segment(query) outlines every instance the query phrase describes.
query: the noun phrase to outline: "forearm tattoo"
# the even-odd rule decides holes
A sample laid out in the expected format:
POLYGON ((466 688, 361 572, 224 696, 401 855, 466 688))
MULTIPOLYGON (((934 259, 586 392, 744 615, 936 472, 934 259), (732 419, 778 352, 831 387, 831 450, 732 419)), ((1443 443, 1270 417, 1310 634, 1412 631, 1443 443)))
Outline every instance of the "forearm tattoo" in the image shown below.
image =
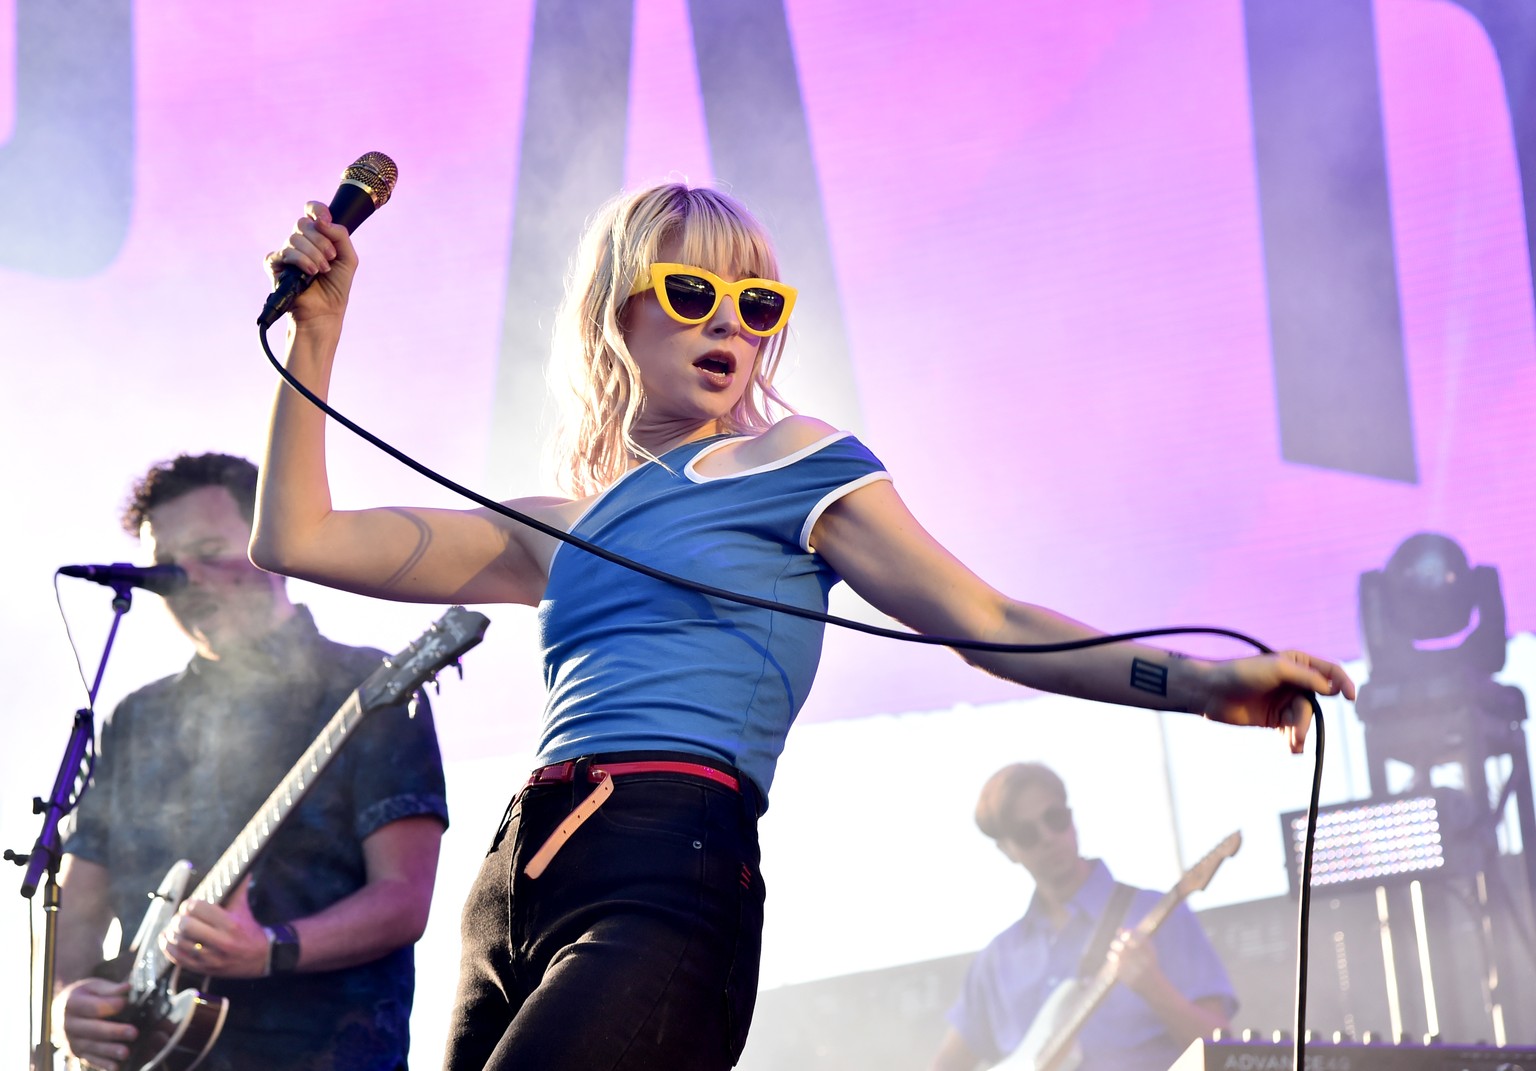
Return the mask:
POLYGON ((1133 658, 1131 668, 1130 683, 1133 688, 1159 696, 1167 697, 1168 669, 1164 666, 1138 658, 1133 658))

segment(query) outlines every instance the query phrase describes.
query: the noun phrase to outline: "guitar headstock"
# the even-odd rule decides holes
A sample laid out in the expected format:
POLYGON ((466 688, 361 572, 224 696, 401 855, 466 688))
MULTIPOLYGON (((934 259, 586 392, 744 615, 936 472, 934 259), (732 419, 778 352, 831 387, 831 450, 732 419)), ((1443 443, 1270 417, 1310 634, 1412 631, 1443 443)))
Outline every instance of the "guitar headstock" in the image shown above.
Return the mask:
POLYGON ((357 690, 362 710, 371 710, 400 703, 449 665, 454 665, 463 654, 480 643, 489 624, 489 619, 483 614, 456 605, 448 610, 413 643, 385 661, 357 690))
POLYGON ((1242 836, 1240 831, 1234 831, 1224 839, 1185 874, 1177 887, 1181 895, 1185 896, 1195 891, 1204 889, 1212 879, 1216 871, 1225 860, 1236 854, 1241 845, 1242 836))

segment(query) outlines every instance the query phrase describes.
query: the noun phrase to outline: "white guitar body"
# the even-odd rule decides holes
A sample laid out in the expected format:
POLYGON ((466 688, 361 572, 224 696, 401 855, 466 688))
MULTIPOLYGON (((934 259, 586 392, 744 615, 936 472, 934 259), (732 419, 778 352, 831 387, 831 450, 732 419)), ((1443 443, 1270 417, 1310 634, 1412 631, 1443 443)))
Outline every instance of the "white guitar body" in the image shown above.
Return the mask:
POLYGON ((151 903, 129 948, 134 957, 126 980, 130 983, 129 1000, 133 1002, 156 989, 161 981, 161 970, 164 964, 155 954, 158 937, 175 917, 177 910, 191 888, 196 874, 193 866, 188 860, 181 860, 172 866, 151 898, 151 903))
POLYGON ((136 1071, 193 1071, 220 1035, 228 1010, 228 1002, 222 997, 209 998, 194 988, 180 988, 181 970, 169 962, 159 948, 159 936, 173 920, 191 888, 196 874, 190 861, 181 860, 170 868, 153 897, 129 950, 133 957, 125 980, 129 983, 127 1018, 139 1028, 140 1035, 125 1066, 136 1071))
POLYGON ((1044 1060, 1037 1059, 1038 1055, 1047 1053, 1053 1039, 1068 1026, 1091 988, 1090 980, 1072 979, 1058 985, 1043 1004, 1018 1047, 994 1066, 992 1071, 1076 1071, 1082 1060, 1081 1049, 1074 1041, 1062 1049, 1054 1061, 1047 1055, 1044 1060))

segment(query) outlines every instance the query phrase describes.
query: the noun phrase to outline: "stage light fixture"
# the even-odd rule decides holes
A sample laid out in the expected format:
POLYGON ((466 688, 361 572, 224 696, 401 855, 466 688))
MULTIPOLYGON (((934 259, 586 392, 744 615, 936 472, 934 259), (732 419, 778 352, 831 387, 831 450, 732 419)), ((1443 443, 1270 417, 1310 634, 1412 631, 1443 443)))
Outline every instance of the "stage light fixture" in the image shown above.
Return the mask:
POLYGON ((1465 552, 1453 539, 1437 533, 1423 532, 1410 536, 1393 552, 1384 569, 1365 572, 1359 579, 1360 622, 1371 674, 1356 708, 1364 723, 1385 720, 1398 723, 1420 717, 1434 719, 1449 705, 1469 703, 1524 719, 1523 695, 1492 683, 1490 678, 1504 667, 1506 655, 1506 613, 1496 569, 1491 566, 1470 566, 1465 552))
MULTIPOLYGON (((1312 874, 1313 889, 1359 888, 1410 881, 1436 875, 1460 875, 1475 871, 1478 857, 1468 833, 1469 816, 1465 793, 1443 789, 1428 793, 1340 804, 1319 808, 1312 874)), ((1289 879, 1292 896, 1298 893, 1307 811, 1283 813, 1281 821, 1289 862, 1289 879)))
MULTIPOLYGON (((1512 797, 1519 828, 1528 897, 1536 898, 1536 814, 1525 728, 1527 708, 1522 691, 1495 679, 1506 663, 1507 619, 1497 571, 1490 565, 1471 566, 1466 552, 1449 536, 1421 531, 1402 541, 1382 569, 1361 574, 1359 584, 1360 625, 1370 669, 1354 707, 1363 731, 1371 798, 1327 810, 1333 814, 1318 832, 1318 849, 1327 848, 1327 859, 1314 865, 1313 884, 1336 891, 1375 885, 1384 949, 1418 947, 1419 969, 1387 967, 1394 991, 1404 993, 1423 985, 1425 1023, 1435 1017, 1431 969, 1427 971, 1429 931, 1449 933, 1440 907, 1426 917, 1422 892, 1432 885, 1476 874, 1481 927, 1487 936, 1483 977, 1490 1026, 1500 1035, 1505 1009, 1527 1006, 1512 984, 1521 953, 1510 942, 1526 909, 1504 884, 1497 831, 1512 797)), ((1297 891, 1299 868, 1296 814, 1284 816, 1292 893, 1297 891)))
POLYGON ((1359 580, 1360 625, 1370 666, 1369 679, 1361 685, 1355 710, 1364 730, 1371 795, 1377 798, 1430 789, 1432 769, 1452 762, 1462 768, 1464 789, 1477 800, 1489 797, 1483 766, 1488 757, 1514 755, 1522 797, 1530 793, 1522 722, 1527 718, 1525 697, 1519 689, 1494 680, 1506 661, 1506 612, 1496 568, 1484 565, 1473 567, 1459 544, 1443 534, 1423 532, 1410 536, 1393 553, 1384 568, 1363 573, 1359 580), (1395 762, 1412 768, 1408 782, 1389 776, 1389 764, 1395 762))

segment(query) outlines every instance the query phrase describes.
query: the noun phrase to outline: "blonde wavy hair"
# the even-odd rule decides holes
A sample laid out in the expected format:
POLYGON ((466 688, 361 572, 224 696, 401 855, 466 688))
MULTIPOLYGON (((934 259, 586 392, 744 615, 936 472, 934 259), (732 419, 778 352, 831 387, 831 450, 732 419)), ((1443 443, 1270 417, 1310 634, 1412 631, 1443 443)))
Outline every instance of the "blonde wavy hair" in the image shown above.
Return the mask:
MULTIPOLYGON (((575 255, 556 322, 549 375, 558 413, 552 460, 556 476, 564 489, 580 498, 608 486, 629 468, 633 456, 656 460, 631 434, 646 397, 639 370, 625 343, 619 320, 637 280, 646 277, 664 245, 679 243, 672 255, 681 261, 714 270, 734 269, 747 276, 778 280, 777 259, 765 228, 741 203, 719 190, 667 183, 616 196, 601 207, 590 220, 575 255)), ((721 422, 726 433, 755 433, 771 427, 773 410, 792 411, 772 386, 788 331, 782 331, 760 344, 749 389, 721 422)))

